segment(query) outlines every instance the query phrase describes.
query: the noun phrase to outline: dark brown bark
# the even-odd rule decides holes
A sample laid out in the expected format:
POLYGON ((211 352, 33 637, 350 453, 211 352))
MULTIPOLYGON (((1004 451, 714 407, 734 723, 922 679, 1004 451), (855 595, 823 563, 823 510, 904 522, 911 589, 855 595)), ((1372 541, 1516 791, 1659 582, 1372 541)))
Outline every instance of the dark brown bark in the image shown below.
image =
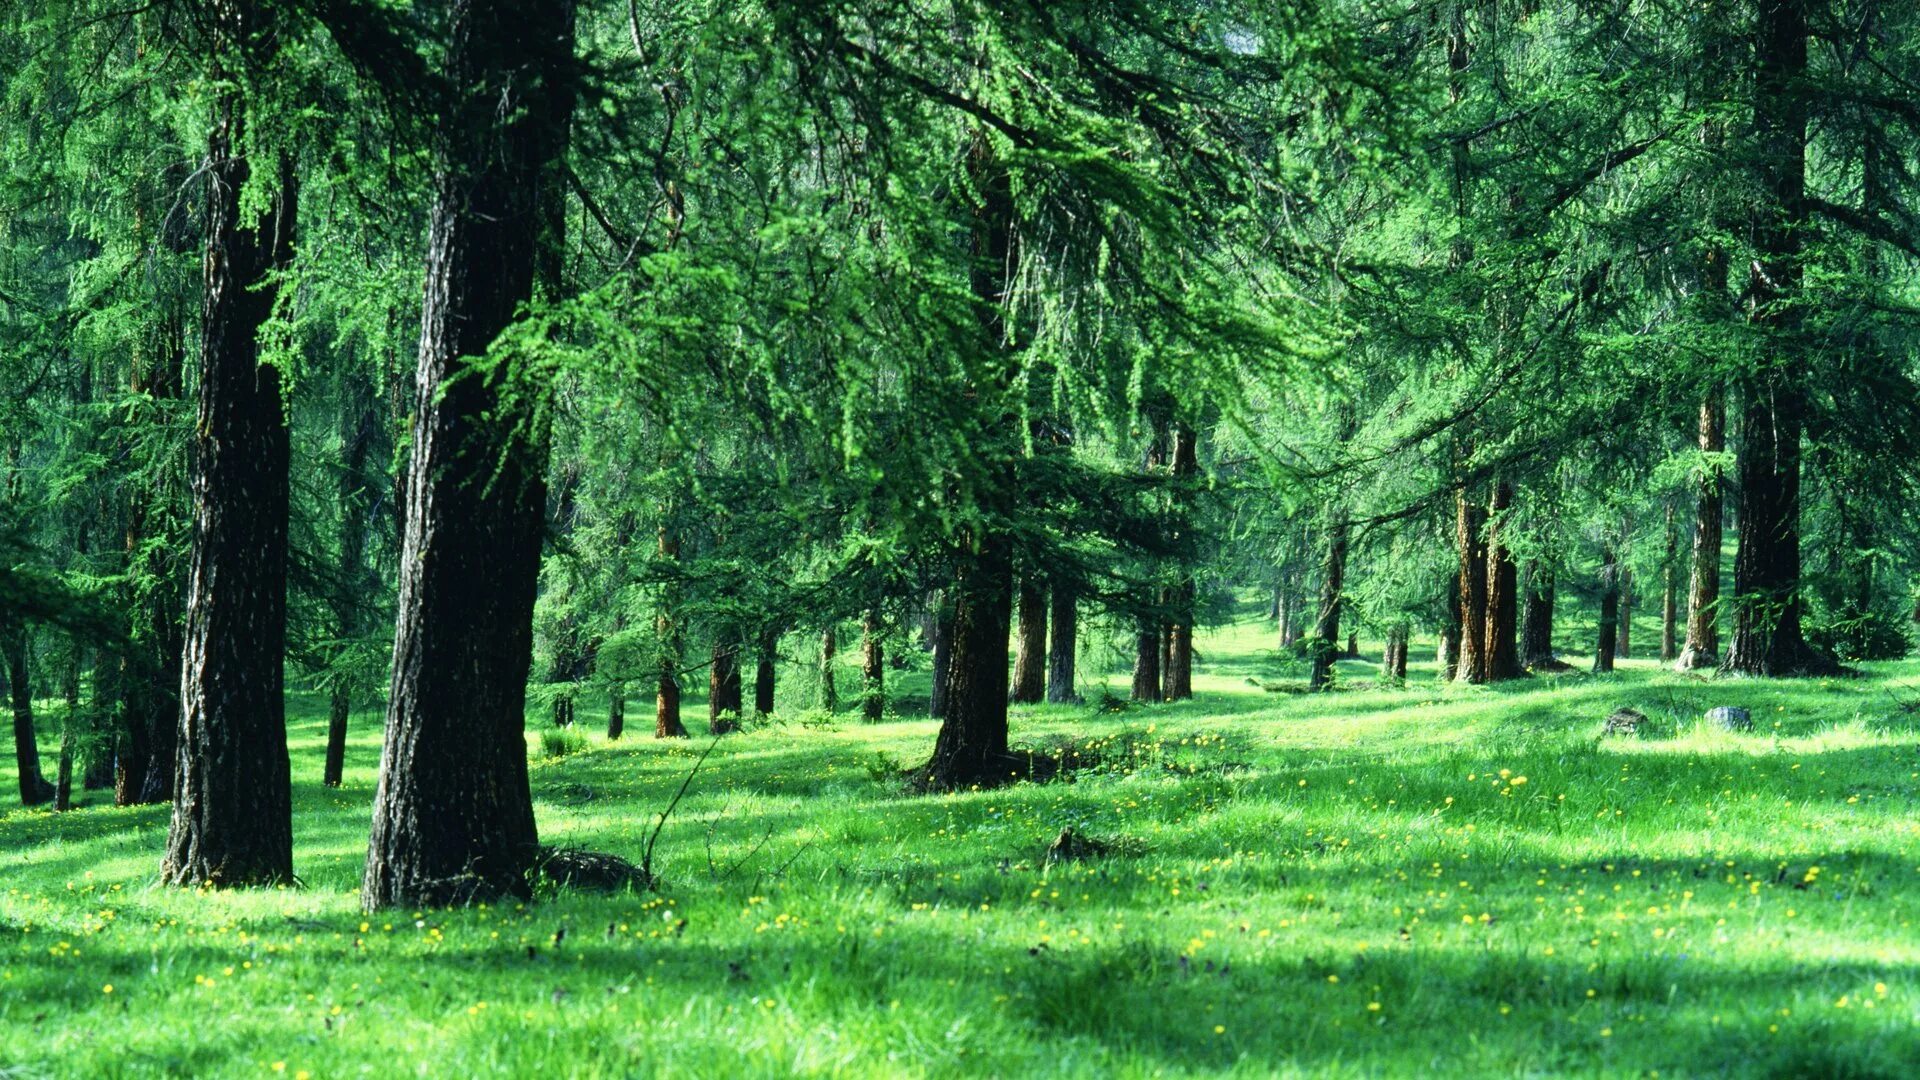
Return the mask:
POLYGON ((1439 670, 1441 681, 1451 683, 1457 678, 1459 659, 1459 648, 1462 632, 1460 616, 1460 594, 1456 580, 1450 582, 1446 590, 1447 617, 1442 624, 1436 649, 1436 663, 1439 670))
POLYGON ((1161 641, 1158 620, 1148 616, 1139 618, 1136 634, 1136 655, 1133 670, 1130 696, 1132 700, 1144 702, 1157 702, 1161 700, 1161 641))
POLYGON ((1635 578, 1630 568, 1622 566, 1619 572, 1620 586, 1620 609, 1616 647, 1616 657, 1623 659, 1631 658, 1631 634, 1636 584, 1635 578))
MULTIPOLYGON (((1174 701, 1192 698, 1192 637, 1195 612, 1196 588, 1190 566, 1184 567, 1179 582, 1170 588, 1169 610, 1171 615, 1162 680, 1165 700, 1174 701)), ((1173 425, 1171 467, 1183 515, 1190 498, 1186 485, 1198 474, 1196 434, 1185 422, 1173 425)))
POLYGON ((951 790, 976 784, 986 786, 1007 782, 1016 772, 1008 747, 1007 705, 1009 680, 1007 659, 1012 615, 1013 574, 1010 555, 1001 539, 987 535, 960 564, 952 589, 954 610, 946 711, 933 754, 925 772, 925 785, 936 790, 951 790))
POLYGON ((716 639, 712 646, 709 670, 709 733, 718 735, 738 730, 742 709, 742 682, 739 665, 739 647, 728 635, 716 639))
MULTIPOLYGON (((1689 586, 1686 639, 1674 668, 1684 671, 1717 666, 1719 647, 1717 627, 1723 536, 1723 503, 1722 480, 1717 466, 1704 467, 1698 483, 1689 586)), ((1717 454, 1725 450, 1725 409, 1723 395, 1716 388, 1701 404, 1697 442, 1702 453, 1717 454)), ((1724 292, 1726 281, 1723 256, 1719 261, 1721 265, 1719 286, 1724 292)))
POLYGON ((1609 545, 1604 549, 1600 578, 1601 591, 1598 634, 1593 671, 1597 673, 1614 671, 1617 641, 1620 585, 1617 561, 1613 547, 1609 545))
POLYGON ((773 714, 775 707, 777 636, 772 634, 763 635, 758 648, 755 684, 755 711, 757 716, 768 716, 773 714))
POLYGON ((1014 643, 1014 663, 1010 701, 1023 704, 1038 703, 1045 697, 1047 622, 1047 595, 1043 584, 1038 578, 1028 578, 1021 582, 1018 593, 1017 618, 1017 632, 1014 643))
POLYGON ((1521 657, 1524 666, 1531 669, 1551 667, 1557 664, 1552 638, 1555 598, 1555 575, 1550 565, 1537 561, 1530 564, 1526 587, 1523 591, 1521 657))
POLYGON ((345 748, 350 710, 350 699, 344 687, 337 686, 330 692, 328 732, 323 771, 323 786, 331 788, 340 787, 343 779, 345 748))
POLYGON ((510 391, 511 364, 473 375, 469 359, 483 355, 533 293, 542 244, 556 244, 542 212, 542 185, 556 182, 572 112, 573 4, 552 3, 455 0, 442 64, 455 96, 440 110, 411 456, 392 689, 362 900, 365 908, 457 903, 493 896, 527 896, 538 840, 528 781, 523 715, 545 503, 545 435, 530 428, 528 401, 510 391))
POLYGON ((617 741, 624 736, 626 697, 624 690, 616 689, 610 693, 609 698, 607 730, 608 741, 617 741))
POLYGON ((1318 611, 1309 646, 1312 652, 1308 686, 1309 691, 1322 691, 1332 684, 1334 671, 1333 664, 1338 648, 1345 570, 1349 539, 1349 525, 1343 520, 1328 526, 1326 533, 1326 546, 1318 611))
POLYGON ((1077 603, 1073 587, 1065 582, 1055 581, 1051 590, 1046 701, 1057 704, 1076 703, 1082 700, 1075 690, 1077 641, 1077 603))
MULTIPOLYGON (((679 595, 677 587, 670 583, 663 589, 660 611, 656 619, 656 633, 660 654, 657 660, 655 738, 680 738, 688 735, 681 716, 681 691, 678 679, 683 647, 678 608, 679 595)), ((668 525, 662 524, 658 532, 657 549, 662 561, 677 562, 679 557, 679 541, 668 525)))
POLYGON ((884 719, 886 705, 884 663, 884 652, 881 636, 880 615, 869 609, 863 622, 862 647, 862 715, 867 722, 877 722, 884 719))
POLYGON ((1804 0, 1761 0, 1756 23, 1754 124, 1757 138, 1758 181, 1765 196, 1757 212, 1749 287, 1753 323, 1765 334, 1762 346, 1772 355, 1744 387, 1736 515, 1740 538, 1735 560, 1735 622, 1722 668, 1733 673, 1764 675, 1824 673, 1838 669, 1834 661, 1811 648, 1802 637, 1799 534, 1801 442, 1805 392, 1799 382, 1803 377, 1791 354, 1801 327, 1797 309, 1802 275, 1802 239, 1808 228, 1805 181, 1808 136, 1808 23, 1804 0))
MULTIPOLYGON (((245 144, 245 104, 235 90, 222 97, 208 149, 208 192, 199 399, 194 441, 193 516, 173 811, 161 878, 172 886, 287 883, 293 876, 290 779, 284 712, 283 671, 285 644, 290 445, 278 367, 260 363, 260 330, 272 315, 276 289, 270 275, 291 263, 297 199, 292 159, 281 155, 273 201, 256 220, 243 220, 242 193, 249 183, 250 163, 235 154, 245 144)), ((265 31, 250 5, 224 8, 216 33, 236 46, 265 31)))
POLYGON ((1488 564, 1486 534, 1486 510, 1470 501, 1463 490, 1456 497, 1456 538, 1459 560, 1459 587, 1461 627, 1455 678, 1458 682, 1480 683, 1488 682, 1488 564))
POLYGON ((948 698, 948 681, 953 635, 953 612, 950 595, 944 590, 936 594, 934 602, 931 685, 929 703, 929 718, 940 719, 944 717, 948 698))
POLYGON ((1486 660, 1488 681, 1501 681, 1520 677, 1523 673, 1518 644, 1518 628, 1519 616, 1517 567, 1503 538, 1508 526, 1505 516, 1511 506, 1514 491, 1510 484, 1501 481, 1494 488, 1488 534, 1486 660))
POLYGON ((35 731, 30 674, 30 650, 26 627, 16 624, 0 625, 0 648, 4 648, 6 673, 8 677, 19 794, 22 804, 28 806, 40 805, 54 798, 56 790, 43 778, 35 731))

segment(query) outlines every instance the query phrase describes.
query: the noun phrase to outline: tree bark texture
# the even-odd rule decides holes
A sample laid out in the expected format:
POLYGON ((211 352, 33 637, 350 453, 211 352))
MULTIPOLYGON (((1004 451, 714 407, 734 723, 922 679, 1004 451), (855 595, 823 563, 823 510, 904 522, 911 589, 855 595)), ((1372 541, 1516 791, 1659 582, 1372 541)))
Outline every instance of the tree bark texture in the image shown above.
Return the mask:
POLYGON ((739 663, 740 648, 730 635, 723 634, 715 640, 712 646, 709 670, 709 733, 715 735, 728 733, 738 730, 743 702, 743 689, 739 663))
POLYGON ((1620 595, 1619 570, 1614 549, 1610 544, 1604 551, 1600 579, 1601 593, 1599 611, 1598 635, 1593 671, 1599 673, 1613 671, 1616 654, 1620 595))
POLYGON ((1038 703, 1045 698, 1047 623, 1048 606, 1045 586, 1039 578, 1027 577, 1021 581, 1018 592, 1017 617, 1017 632, 1014 645, 1014 663, 1010 701, 1023 704, 1038 703))
POLYGON ((1343 519, 1328 525, 1325 536, 1326 546, 1318 611, 1309 647, 1312 651, 1308 687, 1310 691, 1326 690, 1333 682, 1333 663, 1339 646, 1340 624, 1349 536, 1349 527, 1343 519))
POLYGON ((869 610, 864 617, 862 631, 862 718, 868 722, 878 722, 884 719, 886 706, 884 648, 881 638, 881 620, 878 611, 869 610))
POLYGON ((1456 495, 1456 539, 1459 557, 1459 589, 1461 622, 1456 675, 1456 681, 1472 683, 1488 682, 1488 566, 1486 534, 1486 509, 1471 502, 1466 493, 1462 491, 1456 495))
POLYGON ((1555 601, 1555 574, 1551 566, 1536 560, 1530 566, 1523 597, 1521 654, 1524 667, 1537 669, 1556 665, 1552 636, 1555 601))
POLYGON ((1077 618, 1078 609, 1075 591, 1070 584, 1056 579, 1051 589, 1046 701, 1057 704, 1076 703, 1082 700, 1076 691, 1077 618))
POLYGON ((1518 569, 1503 537, 1508 527, 1506 516, 1513 501, 1513 487, 1505 481, 1495 484, 1488 527, 1487 608, 1487 639, 1485 651, 1488 681, 1499 681, 1517 678, 1523 674, 1518 645, 1518 569))

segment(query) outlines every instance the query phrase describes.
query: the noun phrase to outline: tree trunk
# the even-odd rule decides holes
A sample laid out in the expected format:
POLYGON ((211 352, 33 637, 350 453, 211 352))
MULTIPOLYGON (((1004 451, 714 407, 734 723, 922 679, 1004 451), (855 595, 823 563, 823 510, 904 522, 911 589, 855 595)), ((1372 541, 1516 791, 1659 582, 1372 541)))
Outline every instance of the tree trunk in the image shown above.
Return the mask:
POLYGON ((775 710, 776 665, 777 635, 767 634, 761 638, 758 650, 755 684, 755 710, 757 716, 771 716, 775 710))
POLYGON ((1395 686, 1405 685, 1408 669, 1408 652, 1410 643, 1411 629, 1409 625, 1403 623, 1395 628, 1395 647, 1393 657, 1388 667, 1389 675, 1395 686))
POLYGON ((1056 580, 1051 588, 1050 634, 1048 652, 1047 701, 1056 704, 1078 703, 1081 699, 1075 690, 1077 639, 1077 603, 1074 588, 1065 582, 1056 580))
POLYGON ((43 778, 33 716, 28 634, 24 625, 0 626, 0 646, 4 646, 9 689, 19 791, 22 806, 41 805, 55 797, 54 787, 43 778))
POLYGON ((1631 634, 1636 582, 1631 569, 1624 566, 1619 570, 1620 588, 1620 613, 1616 649, 1616 657, 1623 659, 1631 658, 1631 634))
POLYGON ((1552 639, 1555 598, 1555 575, 1550 565, 1539 561, 1530 562, 1523 602, 1521 651, 1523 664, 1528 668, 1538 669, 1555 666, 1556 662, 1552 639))
POLYGON ((1469 683, 1485 683, 1488 679, 1488 565, 1486 535, 1486 510, 1470 502, 1464 490, 1456 495, 1457 517, 1456 538, 1459 554, 1459 590, 1461 619, 1456 680, 1469 683))
MULTIPOLYGON (((1723 505, 1722 480, 1717 466, 1704 466, 1698 483, 1689 588, 1686 639, 1674 667, 1684 671, 1717 666, 1719 649, 1717 623, 1723 537, 1723 505)), ((1725 449, 1725 405, 1722 393, 1715 388, 1701 404, 1697 442, 1702 453, 1719 454, 1725 449)), ((1720 260, 1720 289, 1725 292, 1724 255, 1720 260)))
POLYGON ((1616 653, 1620 594, 1618 567, 1613 547, 1609 545, 1604 549, 1601 573, 1601 592, 1598 637, 1593 672, 1600 673, 1613 671, 1616 653))
POLYGON ((948 699, 948 681, 954 630, 951 597, 945 590, 936 594, 933 631, 931 684, 929 703, 929 717, 935 719, 945 718, 948 699))
MULTIPOLYGON (((135 489, 128 500, 124 550, 129 570, 139 565, 143 587, 128 595, 128 608, 143 632, 124 652, 115 681, 126 739, 114 775, 116 805, 172 802, 181 711, 184 589, 176 568, 177 551, 165 525, 180 493, 168 482, 168 470, 157 483, 135 489)), ((164 401, 178 400, 182 392, 185 330, 182 316, 170 309, 162 318, 149 362, 131 364, 130 391, 164 401)), ((96 679, 104 668, 96 662, 96 679)))
MULTIPOLYGON (((173 811, 161 878, 175 886, 273 884, 293 879, 291 796, 282 682, 285 653, 290 444, 278 367, 260 363, 260 330, 273 313, 277 288, 271 276, 291 264, 297 200, 292 158, 282 152, 273 200, 252 223, 241 220, 251 166, 236 152, 246 145, 244 101, 230 90, 218 106, 217 124, 209 137, 200 391, 194 441, 193 516, 173 811)), ((249 4, 222 9, 216 32, 232 45, 243 45, 266 30, 249 4)))
POLYGON ((715 640, 712 646, 709 670, 709 734, 720 735, 738 730, 742 706, 742 681, 739 665, 739 647, 730 636, 724 634, 715 640))
POLYGON ((884 719, 885 710, 884 659, 883 645, 880 638, 880 617, 877 611, 869 610, 863 622, 862 649, 862 707, 863 719, 868 722, 878 722, 884 719))
POLYGON ((470 374, 469 358, 483 356, 531 295, 546 248, 548 273, 561 248, 541 187, 557 182, 572 112, 573 4, 455 0, 442 62, 457 96, 440 114, 409 481, 392 688, 363 894, 365 907, 462 903, 493 896, 528 896, 538 840, 528 781, 524 707, 545 507, 545 439, 502 369, 470 374))
POLYGON ((1759 181, 1766 198, 1758 214, 1749 289, 1753 322, 1763 331, 1764 369, 1747 380, 1744 389, 1736 515, 1740 537, 1735 559, 1736 602, 1733 629, 1723 667, 1730 672, 1760 675, 1829 673, 1838 666, 1804 642, 1801 624, 1799 525, 1801 444, 1804 390, 1792 350, 1800 325, 1798 305, 1802 271, 1801 237, 1808 231, 1805 178, 1808 137, 1808 26, 1804 0, 1762 0, 1756 25, 1754 126, 1757 132, 1759 181))
MULTIPOLYGON (((657 663, 658 673, 656 681, 656 738, 682 738, 688 735, 681 718, 681 694, 678 678, 683 644, 679 619, 677 586, 670 583, 663 591, 660 611, 656 619, 656 636, 660 653, 657 663)), ((658 530, 657 549, 661 560, 678 565, 679 549, 678 538, 664 522, 658 530)))
POLYGON ((1436 662, 1442 682, 1451 683, 1457 678, 1459 659, 1459 647, 1462 633, 1460 614, 1460 595, 1456 580, 1448 583, 1446 590, 1447 616, 1441 628, 1436 648, 1436 662))
POLYGON ((619 741, 624 733, 626 698, 624 690, 616 689, 609 694, 607 737, 608 741, 619 741))
POLYGON ((1508 526, 1507 515, 1513 499, 1512 484, 1501 482, 1495 485, 1491 506, 1492 517, 1488 526, 1487 623, 1486 660, 1488 681, 1501 681, 1520 677, 1523 673, 1518 645, 1518 572, 1510 550, 1504 541, 1508 526))
POLYGON ((1133 701, 1156 702, 1161 701, 1160 634, 1157 618, 1142 615, 1138 621, 1136 636, 1136 654, 1130 696, 1133 701))
POLYGON ((343 778, 345 748, 350 710, 350 698, 345 688, 337 685, 330 692, 328 732, 323 771, 323 787, 336 788, 341 786, 343 778))
POLYGON ((1014 644, 1014 661, 1011 695, 1012 702, 1025 704, 1041 702, 1045 695, 1047 620, 1047 595, 1040 579, 1029 577, 1021 582, 1018 592, 1017 633, 1014 644))
POLYGON ((821 707, 830 714, 837 713, 838 701, 835 668, 835 661, 839 650, 837 641, 836 628, 830 624, 822 632, 819 666, 821 707))
POLYGON ((988 534, 980 539, 977 549, 961 561, 953 587, 954 614, 946 709, 932 758, 923 773, 926 786, 935 790, 954 790, 977 784, 985 786, 1006 782, 1015 770, 1008 749, 1007 705, 1009 684, 1007 661, 1012 614, 1013 577, 1010 554, 1003 539, 988 534))
POLYGON ((1333 663, 1338 648, 1345 568, 1349 539, 1349 528, 1344 519, 1329 525, 1326 534, 1327 543, 1318 612, 1309 647, 1311 651, 1311 664, 1308 687, 1309 691, 1323 691, 1333 683, 1333 663))
POLYGON ((1672 663, 1677 657, 1677 585, 1679 569, 1678 538, 1673 502, 1669 501, 1665 508, 1665 548, 1663 566, 1661 657, 1663 663, 1672 663))
MULTIPOLYGON (((1189 553, 1178 582, 1171 587, 1169 608, 1172 614, 1167 640, 1166 662, 1163 668, 1163 687, 1166 701, 1189 700, 1192 696, 1192 636, 1195 613, 1196 587, 1189 553)), ((1197 434, 1185 423, 1175 423, 1172 432, 1171 466, 1180 513, 1179 523, 1184 533, 1192 499, 1191 485, 1198 472, 1197 457, 1197 434)))

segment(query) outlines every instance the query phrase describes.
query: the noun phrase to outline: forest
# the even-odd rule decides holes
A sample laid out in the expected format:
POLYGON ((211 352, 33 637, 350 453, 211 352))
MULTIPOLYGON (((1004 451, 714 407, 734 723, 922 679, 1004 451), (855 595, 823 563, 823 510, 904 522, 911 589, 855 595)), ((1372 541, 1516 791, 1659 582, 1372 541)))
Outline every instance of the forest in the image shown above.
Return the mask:
POLYGON ((0 668, 14 751, 0 766, 0 1076, 1913 1076, 1920 1047, 1920 377, 1920 6, 1879 0, 0 0, 0 668))

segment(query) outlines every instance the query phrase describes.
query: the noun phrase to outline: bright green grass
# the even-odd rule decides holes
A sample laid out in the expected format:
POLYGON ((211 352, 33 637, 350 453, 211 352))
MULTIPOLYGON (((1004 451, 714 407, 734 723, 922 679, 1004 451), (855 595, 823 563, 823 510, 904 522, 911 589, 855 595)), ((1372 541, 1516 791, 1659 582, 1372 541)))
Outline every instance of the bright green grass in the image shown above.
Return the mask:
MULTIPOLYGON (((1426 669, 1408 690, 1360 689, 1373 667, 1343 663, 1352 690, 1315 698, 1260 690, 1278 671, 1264 625, 1249 621, 1205 638, 1197 701, 1096 718, 1089 709, 1017 710, 1016 740, 1075 734, 1142 749, 1141 768, 951 797, 914 797, 880 774, 881 755, 911 763, 931 747, 931 723, 768 728, 724 739, 660 840, 666 884, 657 896, 564 896, 521 907, 360 915, 356 900, 378 740, 373 717, 357 717, 346 787, 319 788, 322 726, 312 701, 295 702, 297 890, 182 894, 152 884, 167 811, 90 806, 65 816, 16 810, 0 818, 0 1075, 631 1076, 1078 1074, 1914 1076, 1919 1068, 1920 728, 1892 696, 1920 697, 1920 663, 1875 665, 1866 679, 1787 683, 1687 680, 1635 661, 1614 678, 1560 677, 1494 689, 1439 689, 1426 669), (1620 704, 1680 718, 1675 736, 1599 741, 1599 719, 1620 704), (1116 855, 1047 867, 1043 847, 1063 825, 1118 843, 1116 855), (1760 726, 1751 736, 1707 731, 1692 718, 1717 703, 1750 705, 1760 726)), ((704 742, 664 744, 640 736, 532 766, 544 840, 637 855, 652 820, 704 742)))

